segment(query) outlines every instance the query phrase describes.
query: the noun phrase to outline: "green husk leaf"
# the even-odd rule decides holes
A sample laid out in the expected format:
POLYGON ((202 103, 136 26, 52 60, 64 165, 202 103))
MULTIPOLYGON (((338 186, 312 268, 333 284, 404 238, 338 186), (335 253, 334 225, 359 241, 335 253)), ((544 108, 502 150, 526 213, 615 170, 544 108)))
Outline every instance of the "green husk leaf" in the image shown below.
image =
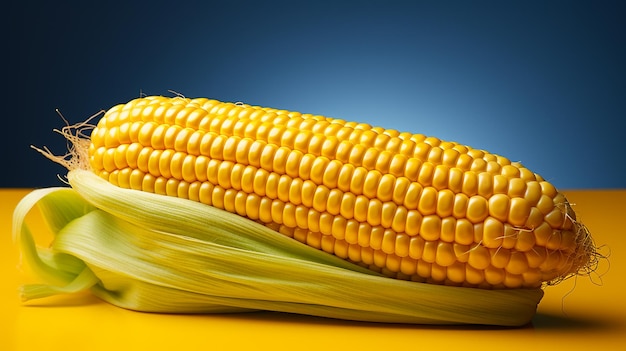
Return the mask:
POLYGON ((255 222, 231 213, 188 200, 119 188, 110 184, 89 171, 76 169, 67 174, 72 188, 58 188, 29 195, 15 208, 14 235, 22 244, 24 254, 29 264, 37 266, 43 278, 53 280, 48 290, 42 285, 23 289, 25 299, 88 289, 104 300, 124 308, 142 311, 168 313, 221 313, 263 310, 294 313, 359 321, 431 324, 477 324, 517 326, 530 322, 543 295, 542 289, 487 290, 436 285, 391 279, 296 241, 255 222), (49 250, 34 247, 34 240, 22 220, 37 202, 56 237, 49 250))

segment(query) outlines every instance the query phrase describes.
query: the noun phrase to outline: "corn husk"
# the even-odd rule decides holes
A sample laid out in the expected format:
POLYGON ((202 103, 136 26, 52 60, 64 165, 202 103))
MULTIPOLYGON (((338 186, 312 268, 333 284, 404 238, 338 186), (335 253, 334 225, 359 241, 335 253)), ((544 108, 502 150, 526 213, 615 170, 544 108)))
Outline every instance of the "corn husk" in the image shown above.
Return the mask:
POLYGON ((255 222, 231 213, 192 201, 117 187, 100 178, 88 170, 74 169, 67 174, 70 186, 35 190, 24 198, 14 210, 13 232, 22 249, 22 257, 45 283, 26 285, 22 288, 22 299, 28 300, 64 293, 71 293, 87 290, 113 305, 132 310, 165 313, 226 313, 264 310, 370 322, 437 324, 481 324, 520 327, 531 320, 543 295, 542 289, 514 289, 490 290, 436 285, 391 279, 296 241, 255 222), (54 236, 53 242, 36 245, 24 219, 33 207, 39 207, 54 236))

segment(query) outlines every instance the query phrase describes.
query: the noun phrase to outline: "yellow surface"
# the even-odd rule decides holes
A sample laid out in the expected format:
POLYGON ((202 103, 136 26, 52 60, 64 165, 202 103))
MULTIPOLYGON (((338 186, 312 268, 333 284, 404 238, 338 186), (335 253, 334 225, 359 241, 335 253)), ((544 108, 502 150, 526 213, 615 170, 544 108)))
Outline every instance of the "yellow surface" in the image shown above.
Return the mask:
MULTIPOLYGON (((19 268, 19 253, 11 238, 11 218, 14 206, 29 191, 0 189, 0 266, 2 277, 0 284, 0 350, 123 350, 130 349, 153 350, 243 349, 304 350, 462 350, 614 350, 626 347, 626 231, 622 222, 626 219, 626 190, 606 191, 566 191, 566 196, 574 204, 579 217, 590 229, 603 254, 610 254, 609 263, 602 261, 595 275, 566 281, 556 286, 546 288, 546 293, 531 324, 522 328, 499 328, 475 326, 447 327, 361 323, 265 312, 230 315, 165 315, 141 313, 121 309, 103 302, 87 293, 49 298, 22 305, 16 292, 20 284, 33 281, 24 267, 19 268)), ((32 230, 39 233, 38 242, 44 245, 49 238, 36 212, 28 220, 32 230)))

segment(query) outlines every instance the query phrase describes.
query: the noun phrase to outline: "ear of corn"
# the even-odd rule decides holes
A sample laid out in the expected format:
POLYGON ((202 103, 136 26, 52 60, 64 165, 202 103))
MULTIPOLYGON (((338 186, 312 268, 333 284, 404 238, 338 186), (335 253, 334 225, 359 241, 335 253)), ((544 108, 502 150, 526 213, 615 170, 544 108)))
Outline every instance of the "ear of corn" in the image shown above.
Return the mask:
MULTIPOLYGON (((519 325, 529 321, 542 295, 541 286, 593 268, 595 251, 588 230, 578 221, 564 196, 537 174, 503 157, 435 138, 319 116, 206 99, 146 97, 109 109, 88 138, 64 133, 75 144, 74 159, 49 157, 68 165, 70 186, 80 195, 69 202, 89 204, 85 211, 78 204, 67 210, 43 205, 57 235, 54 250, 78 259, 69 273, 54 265, 26 239, 24 246, 45 275, 59 271, 69 290, 88 285, 103 299, 127 308, 167 312, 219 311, 265 309, 352 319, 423 323, 470 323, 519 325), (497 294, 504 299, 493 308, 485 308, 484 301, 491 303, 497 294), (203 281, 202 287, 190 288, 193 281, 203 281), (167 295, 180 297, 180 304, 173 302, 167 295), (447 298, 460 300, 451 305, 447 298), (259 296, 243 294, 241 289, 259 296)), ((26 297, 44 296, 45 288, 37 287, 37 293, 25 293, 26 297)), ((27 231, 19 237, 30 238, 27 231)))
POLYGON ((540 176, 503 157, 423 135, 403 133, 325 117, 205 99, 146 97, 110 109, 92 133, 89 153, 91 170, 117 186, 195 200, 263 223, 294 239, 396 278, 440 284, 489 288, 529 288, 574 273, 589 260, 589 237, 584 227, 577 222, 568 201, 540 176))

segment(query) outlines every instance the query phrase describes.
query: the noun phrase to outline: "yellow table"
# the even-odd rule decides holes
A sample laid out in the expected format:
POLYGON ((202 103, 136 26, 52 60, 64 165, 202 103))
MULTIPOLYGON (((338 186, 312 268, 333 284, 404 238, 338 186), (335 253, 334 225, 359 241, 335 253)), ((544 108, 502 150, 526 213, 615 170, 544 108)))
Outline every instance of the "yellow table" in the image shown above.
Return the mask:
MULTIPOLYGON (((608 350, 623 349, 626 343, 626 230, 623 223, 626 219, 626 190, 604 191, 565 191, 566 196, 574 204, 579 217, 590 229, 598 245, 606 245, 602 252, 610 255, 610 265, 604 260, 594 276, 568 280, 556 286, 545 288, 546 293, 531 324, 522 328, 499 328, 474 326, 446 327, 360 323, 266 312, 229 315, 164 315, 133 312, 109 305, 86 293, 72 296, 59 296, 36 301, 23 307, 16 291, 22 283, 32 278, 18 269, 19 255, 17 248, 11 241, 11 217, 14 206, 29 190, 0 189, 0 328, 0 350, 125 350, 130 349, 153 350, 217 350, 221 349, 326 350, 342 349, 349 350, 457 350, 608 350)), ((35 213, 29 222, 35 232, 44 228, 35 213)))

